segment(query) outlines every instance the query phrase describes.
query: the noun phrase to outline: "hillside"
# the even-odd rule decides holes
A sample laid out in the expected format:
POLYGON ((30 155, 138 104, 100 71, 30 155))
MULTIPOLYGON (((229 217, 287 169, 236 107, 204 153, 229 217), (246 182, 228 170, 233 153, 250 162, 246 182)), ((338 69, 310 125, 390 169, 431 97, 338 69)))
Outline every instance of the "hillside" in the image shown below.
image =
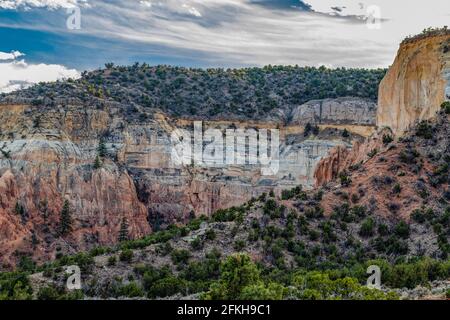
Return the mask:
POLYGON ((112 103, 117 103, 123 106, 122 112, 137 120, 145 120, 145 111, 157 109, 171 116, 187 116, 195 118, 222 119, 230 116, 235 119, 280 119, 280 112, 286 117, 293 108, 310 100, 351 96, 369 99, 376 103, 378 85, 387 70, 345 69, 334 69, 307 67, 269 66, 262 68, 228 69, 194 69, 166 66, 152 66, 137 63, 131 67, 107 64, 105 69, 82 73, 82 79, 63 82, 37 84, 29 89, 2 96, 0 102, 11 104, 26 104, 39 106, 80 105, 101 108, 112 103))
POLYGON ((383 135, 372 141, 381 148, 358 165, 345 168, 346 174, 316 190, 306 191, 299 187, 283 192, 280 197, 272 193, 262 195, 241 206, 218 211, 210 217, 195 218, 185 226, 170 226, 164 230, 138 240, 126 241, 115 247, 100 248, 73 256, 57 256, 58 260, 35 268, 29 260, 22 260, 20 267, 24 272, 37 271, 25 280, 23 273, 2 274, 5 294, 17 294, 13 284, 23 279, 23 294, 34 294, 41 298, 124 298, 236 298, 367 299, 444 297, 449 284, 450 191, 449 150, 450 115, 443 110, 433 122, 419 124, 400 140, 392 140, 383 135), (69 295, 64 294, 65 278, 63 265, 77 264, 82 268, 83 290, 69 295), (372 290, 360 285, 367 279, 365 270, 371 263, 380 266, 383 274, 382 291, 372 290), (226 270, 237 273, 246 279, 237 289, 227 276, 226 270), (432 290, 415 286, 427 286, 430 281, 432 290))
MULTIPOLYGON (((0 269, 0 299, 118 299, 443 299, 450 296, 450 110, 448 73, 450 34, 445 30, 430 30, 401 44, 394 65, 388 70, 372 70, 278 67, 221 70, 139 65, 121 68, 108 63, 105 69, 84 73, 80 80, 41 84, 0 97, 0 269), (175 131, 177 141, 193 142, 192 136, 179 138, 178 129, 190 132, 201 128, 201 151, 208 148, 206 129, 215 129, 214 140, 238 129, 255 132, 261 129, 279 130, 278 171, 264 175, 263 164, 198 161, 173 163, 175 131), (70 265, 81 267, 82 290, 67 292, 65 268, 70 265), (366 287, 367 267, 375 265, 382 270, 382 288, 373 290, 366 287)), ((245 146, 241 157, 250 159, 252 152, 261 156, 261 147, 245 146)), ((224 160, 230 151, 223 143, 219 147, 219 160, 224 160)), ((246 142, 233 139, 233 153, 246 142)), ((271 135, 267 143, 278 139, 271 135)))
POLYGON ((310 189, 314 184, 314 169, 319 160, 336 146, 350 147, 353 142, 371 134, 375 129, 376 103, 372 101, 376 86, 384 71, 284 67, 235 70, 194 70, 172 67, 137 65, 131 67, 113 67, 84 74, 80 80, 44 84, 3 96, 0 100, 0 196, 0 241, 1 267, 7 269, 17 264, 22 256, 29 256, 39 263, 54 258, 58 247, 65 254, 88 250, 99 245, 114 245, 118 240, 121 220, 128 220, 130 237, 138 238, 174 223, 185 223, 190 216, 210 215, 218 209, 236 206, 271 190, 277 193, 301 184, 310 189), (270 176, 261 175, 261 167, 252 165, 193 166, 173 164, 171 134, 176 129, 193 130, 193 118, 203 120, 205 128, 224 130, 231 128, 253 129, 264 128, 280 130, 280 164, 277 174, 270 176), (301 97, 296 100, 289 95, 261 115, 256 112, 234 112, 228 105, 232 99, 242 100, 244 92, 253 103, 263 108, 255 89, 265 91, 274 97, 274 90, 298 91, 301 97), (71 217, 71 233, 61 234, 61 214, 67 200, 71 217), (336 97, 334 81, 348 84, 354 97, 336 97), (140 98, 148 95, 169 101, 171 106, 143 104, 140 98), (221 114, 210 116, 208 112, 214 103, 221 104, 221 114), (155 92, 145 88, 146 81, 155 80, 155 92), (211 97, 206 106, 199 102, 203 94, 211 97), (322 95, 329 98, 296 104, 322 95), (199 108, 195 118, 187 105, 199 108), (189 77, 190 81, 178 82, 176 77, 189 77), (258 76, 267 80, 250 85, 258 76), (197 89, 196 84, 205 86, 205 91, 197 89), (303 86, 316 84, 305 92, 303 86), (232 92, 225 94, 215 87, 232 92), (173 97, 185 97, 177 102, 173 97))

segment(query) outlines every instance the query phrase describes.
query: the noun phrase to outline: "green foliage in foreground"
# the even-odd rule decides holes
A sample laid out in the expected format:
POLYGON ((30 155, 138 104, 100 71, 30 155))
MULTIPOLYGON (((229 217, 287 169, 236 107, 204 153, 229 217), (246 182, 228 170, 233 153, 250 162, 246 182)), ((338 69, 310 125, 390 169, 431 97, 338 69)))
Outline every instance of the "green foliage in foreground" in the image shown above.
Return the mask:
POLYGON ((263 280, 259 270, 247 255, 243 254, 236 254, 227 258, 222 264, 220 270, 220 279, 212 284, 209 291, 202 295, 202 299, 219 300, 234 300, 238 299, 267 300, 280 300, 286 298, 290 298, 314 300, 326 300, 330 299, 337 300, 344 299, 367 300, 395 300, 400 298, 394 291, 386 293, 376 289, 370 289, 360 284, 357 279, 349 277, 335 279, 331 279, 329 274, 316 271, 310 272, 295 272, 288 287, 272 281, 267 282, 263 280))
POLYGON ((0 273, 0 300, 27 300, 31 299, 32 295, 32 291, 30 285, 29 286, 28 274, 23 272, 6 272, 4 273, 0 273))

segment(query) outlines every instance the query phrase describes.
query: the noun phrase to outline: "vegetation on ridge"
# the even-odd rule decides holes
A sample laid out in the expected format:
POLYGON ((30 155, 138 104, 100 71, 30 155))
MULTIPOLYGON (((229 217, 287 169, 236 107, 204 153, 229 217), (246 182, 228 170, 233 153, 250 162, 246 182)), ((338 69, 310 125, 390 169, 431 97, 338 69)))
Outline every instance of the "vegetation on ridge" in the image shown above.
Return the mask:
POLYGON ((329 69, 325 67, 271 66, 260 68, 224 69, 198 69, 160 65, 156 66, 136 63, 132 66, 117 66, 107 64, 105 69, 88 72, 84 72, 81 79, 39 84, 24 90, 0 96, 0 103, 29 103, 39 106, 51 106, 77 104, 106 108, 109 103, 119 103, 126 106, 125 112, 132 116, 135 112, 145 118, 145 114, 138 111, 157 108, 174 116, 186 115, 198 117, 210 117, 230 115, 246 118, 259 118, 270 115, 274 109, 289 110, 312 99, 334 98, 348 96, 366 98, 376 102, 378 91, 378 84, 385 75, 386 69, 329 69))

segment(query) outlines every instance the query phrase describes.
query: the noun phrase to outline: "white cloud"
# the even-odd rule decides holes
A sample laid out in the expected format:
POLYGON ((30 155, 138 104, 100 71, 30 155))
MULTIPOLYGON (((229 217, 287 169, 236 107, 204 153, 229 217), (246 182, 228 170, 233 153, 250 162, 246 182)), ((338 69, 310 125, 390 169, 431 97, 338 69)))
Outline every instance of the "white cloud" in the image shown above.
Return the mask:
POLYGON ((183 4, 183 8, 187 9, 188 13, 194 16, 198 17, 202 17, 201 13, 194 7, 187 4, 183 4))
POLYGON ((19 9, 23 9, 27 10, 33 8, 46 8, 52 10, 62 8, 66 9, 71 8, 78 6, 84 6, 88 4, 88 0, 0 0, 0 9, 8 9, 12 10, 19 9))
POLYGON ((151 1, 147 0, 141 0, 140 3, 142 5, 148 8, 151 8, 153 4, 152 3, 151 1))
MULTIPOLYGON (((148 56, 157 55, 177 59, 198 60, 204 65, 239 66, 277 64, 315 65, 322 63, 339 67, 386 67, 392 63, 400 41, 408 35, 418 33, 428 26, 437 27, 448 24, 450 12, 450 1, 436 0, 357 0, 305 0, 316 12, 306 12, 286 6, 273 8, 254 3, 267 2, 275 3, 276 0, 253 1, 249 0, 102 0, 89 0, 92 9, 83 10, 83 27, 78 33, 113 43, 120 51, 132 44, 136 56, 148 56), (366 16, 368 8, 373 5, 380 6, 383 21, 379 30, 369 29, 364 22, 354 16, 366 16)), ((64 25, 56 25, 44 15, 42 21, 24 27, 61 34, 68 33, 64 25)), ((104 49, 104 42, 81 39, 94 53, 96 47, 104 49)), ((122 55, 127 56, 131 53, 124 51, 122 55)), ((19 22, 15 27, 22 28, 19 22)))
POLYGON ((24 55, 24 54, 18 51, 12 51, 9 53, 0 52, 0 61, 5 60, 13 60, 24 55))
POLYGON ((25 88, 35 83, 42 82, 55 81, 59 79, 74 78, 81 77, 78 71, 73 69, 69 69, 61 65, 49 64, 29 64, 24 61, 26 60, 17 60, 17 57, 24 55, 18 51, 14 51, 10 53, 0 52, 0 93, 6 93, 25 88))

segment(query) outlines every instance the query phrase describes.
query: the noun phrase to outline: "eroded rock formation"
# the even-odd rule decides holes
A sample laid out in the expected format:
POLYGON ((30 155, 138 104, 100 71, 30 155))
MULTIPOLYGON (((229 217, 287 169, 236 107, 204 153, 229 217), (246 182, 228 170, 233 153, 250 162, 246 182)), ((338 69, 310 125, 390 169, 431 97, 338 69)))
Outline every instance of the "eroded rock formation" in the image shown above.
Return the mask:
MULTIPOLYGON (((56 252, 71 253, 100 245, 108 245, 117 242, 121 221, 127 219, 129 226, 129 237, 136 238, 149 233, 155 228, 172 223, 183 223, 191 215, 210 214, 218 209, 238 205, 265 192, 288 189, 301 184, 307 187, 314 186, 314 172, 317 162, 336 146, 350 147, 352 140, 373 129, 370 125, 362 124, 356 119, 344 122, 350 136, 343 137, 341 115, 333 111, 323 120, 318 134, 304 135, 304 124, 292 122, 287 123, 239 121, 204 121, 205 127, 223 130, 230 128, 278 128, 280 132, 280 160, 278 173, 271 176, 261 175, 261 167, 252 165, 231 165, 207 166, 173 165, 171 158, 172 146, 169 135, 176 128, 192 130, 193 120, 170 118, 159 112, 147 113, 139 120, 129 117, 125 107, 117 103, 107 103, 101 108, 75 104, 71 105, 35 106, 23 104, 5 104, 0 106, 0 244, 1 263, 6 266, 16 263, 21 254, 32 254, 39 262, 54 257, 56 252), (69 201, 72 220, 72 232, 64 236, 59 235, 60 215, 65 200, 69 201), (95 167, 100 139, 105 143, 106 155, 100 159, 101 168, 95 167)), ((359 103, 357 107, 368 111, 374 104, 359 103)))
POLYGON ((390 127, 397 136, 401 134, 416 121, 429 119, 433 117, 443 101, 450 98, 450 31, 441 34, 404 41, 401 45, 395 60, 379 87, 379 99, 377 113, 377 127, 390 127))

